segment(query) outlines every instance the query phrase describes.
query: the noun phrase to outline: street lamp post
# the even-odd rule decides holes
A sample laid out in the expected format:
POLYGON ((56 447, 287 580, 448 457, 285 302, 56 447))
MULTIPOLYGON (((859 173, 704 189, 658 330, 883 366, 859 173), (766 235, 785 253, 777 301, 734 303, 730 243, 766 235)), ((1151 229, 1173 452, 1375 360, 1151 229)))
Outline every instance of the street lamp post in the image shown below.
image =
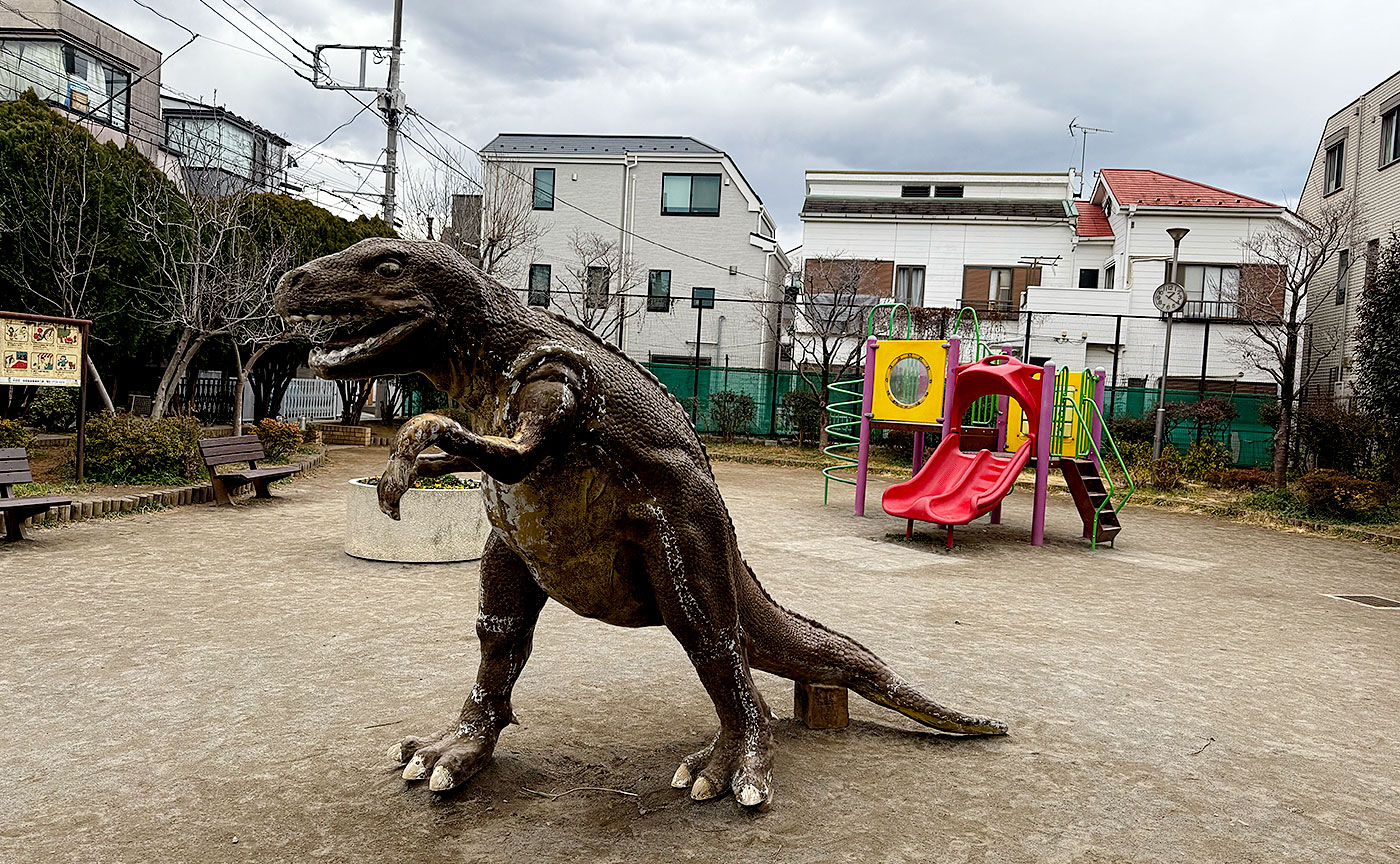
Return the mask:
POLYGON ((1159 396, 1156 410, 1153 455, 1154 460, 1160 458, 1164 443, 1165 421, 1166 410, 1165 405, 1172 329, 1174 314, 1184 307, 1186 299, 1185 289, 1177 279, 1180 241, 1190 230, 1185 228, 1166 229, 1173 242, 1172 266, 1168 279, 1154 293, 1154 304, 1167 315, 1162 372, 1159 384, 1159 396))

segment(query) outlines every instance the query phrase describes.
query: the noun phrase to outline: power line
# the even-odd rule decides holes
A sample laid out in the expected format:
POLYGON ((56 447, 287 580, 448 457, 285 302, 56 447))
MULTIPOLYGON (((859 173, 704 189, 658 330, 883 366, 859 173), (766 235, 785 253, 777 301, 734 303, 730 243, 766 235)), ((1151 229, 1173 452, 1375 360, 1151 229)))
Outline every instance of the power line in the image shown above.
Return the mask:
POLYGON ((272 52, 264 45, 231 20, 206 0, 198 0, 202 5, 232 27, 256 46, 261 49, 270 57, 280 63, 295 75, 310 83, 314 83, 311 78, 307 76, 294 67, 284 59, 272 52))
POLYGON ((250 24, 279 47, 288 53, 291 57, 309 68, 315 68, 307 60, 303 58, 294 50, 289 48, 269 33, 258 23, 227 0, 220 0, 223 4, 250 24))
POLYGON ((270 23, 278 30, 290 39, 299 47, 309 53, 314 55, 314 50, 303 43, 279 24, 264 13, 257 7, 247 0, 240 0, 247 6, 270 23))

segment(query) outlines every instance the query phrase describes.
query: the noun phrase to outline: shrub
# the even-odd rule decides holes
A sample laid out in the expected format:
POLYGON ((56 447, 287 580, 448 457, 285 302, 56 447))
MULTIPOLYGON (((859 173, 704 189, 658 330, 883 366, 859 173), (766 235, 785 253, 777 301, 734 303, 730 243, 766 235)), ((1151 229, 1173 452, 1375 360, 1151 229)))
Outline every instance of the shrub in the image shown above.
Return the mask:
POLYGON ((737 434, 748 431, 756 416, 756 404, 752 397, 746 394, 729 391, 721 391, 710 394, 709 407, 711 419, 715 426, 726 442, 732 442, 737 434))
POLYGON ((0 419, 0 448, 27 448, 31 446, 33 441, 33 434, 18 420, 0 419))
POLYGON ((784 422, 797 429, 799 447, 803 446, 807 440, 816 438, 820 432, 823 408, 817 394, 804 387, 785 393, 780 403, 784 422))
POLYGON ((47 432, 66 432, 75 428, 77 419, 77 403, 78 389, 67 387, 40 387, 26 410, 26 417, 30 424, 47 432))
POLYGON ((1234 461, 1233 455, 1228 447, 1212 439, 1205 438, 1191 445, 1181 459, 1181 473, 1189 479, 1201 479, 1211 473, 1220 472, 1232 466, 1234 461))
MULTIPOLYGON (((1250 493, 1245 503, 1252 508, 1289 514, 1300 513, 1302 509, 1295 494, 1289 489, 1275 487, 1267 484, 1250 493)), ((1271 478, 1269 472, 1260 472, 1271 478)))
POLYGON ((198 446, 200 427, 194 416, 184 415, 168 416, 158 420, 104 412, 88 418, 86 426, 86 473, 89 480, 101 483, 137 485, 199 479, 203 472, 198 446))
POLYGON ((1210 471, 1204 475, 1206 482, 1215 487, 1225 489, 1239 489, 1252 490, 1271 485, 1272 481, 1272 473, 1259 468, 1238 469, 1233 467, 1227 469, 1210 471))
POLYGON ((1224 397, 1212 396, 1193 402, 1168 402, 1165 421, 1172 428, 1181 425, 1198 427, 1204 436, 1218 439, 1224 435, 1232 421, 1238 418, 1239 412, 1233 401, 1224 397))
POLYGON ((1297 437, 1302 449, 1314 459, 1317 468, 1332 469, 1354 474, 1370 463, 1378 429, 1374 418, 1367 413, 1326 400, 1317 400, 1300 405, 1297 415, 1297 437))
POLYGON ((1160 457, 1149 462, 1146 485, 1160 491, 1169 491, 1175 489, 1180 485, 1181 477, 1181 457, 1174 448, 1165 446, 1160 457))
POLYGON ((279 461, 287 459, 303 441, 303 433, 298 423, 270 418, 266 418, 253 425, 253 432, 257 435, 267 457, 272 460, 279 461))
POLYGON ((1120 442, 1118 447, 1119 453, 1129 470, 1139 470, 1148 466, 1152 460, 1152 442, 1130 441, 1125 443, 1120 442))
POLYGON ((1387 488, 1381 484, 1351 476, 1342 472, 1329 469, 1321 469, 1307 473, 1297 481, 1296 488, 1297 497, 1304 510, 1313 515, 1350 519, 1367 516, 1386 507, 1388 500, 1387 488))
POLYGON ((1150 446, 1154 438, 1155 432, 1155 421, 1146 417, 1115 416, 1109 419, 1108 426, 1110 433, 1121 449, 1125 444, 1138 443, 1144 443, 1150 446))

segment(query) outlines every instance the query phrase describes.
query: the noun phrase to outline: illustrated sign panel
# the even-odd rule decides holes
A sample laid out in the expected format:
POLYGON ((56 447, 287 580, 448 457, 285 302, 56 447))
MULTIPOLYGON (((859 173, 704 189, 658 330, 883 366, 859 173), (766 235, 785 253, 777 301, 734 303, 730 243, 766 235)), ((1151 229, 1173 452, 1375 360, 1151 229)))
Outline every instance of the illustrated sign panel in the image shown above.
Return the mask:
POLYGON ((79 386, 81 382, 82 332, 79 326, 18 319, 0 319, 0 384, 64 386, 79 386))

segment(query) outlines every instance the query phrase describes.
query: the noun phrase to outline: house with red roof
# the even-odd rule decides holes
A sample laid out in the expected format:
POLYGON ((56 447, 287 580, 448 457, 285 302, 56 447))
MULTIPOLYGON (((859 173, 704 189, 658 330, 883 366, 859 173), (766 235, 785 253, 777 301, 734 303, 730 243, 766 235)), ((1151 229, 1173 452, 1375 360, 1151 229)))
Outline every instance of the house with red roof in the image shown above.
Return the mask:
POLYGON ((1291 215, 1280 205, 1151 169, 1101 169, 1088 196, 1075 197, 1075 173, 807 171, 802 253, 807 262, 844 257, 866 262, 863 293, 925 307, 969 307, 999 313, 992 340, 996 347, 1072 368, 1105 368, 1119 385, 1155 386, 1160 379, 1166 323, 1153 303, 1153 292, 1166 279, 1173 249, 1167 228, 1189 228, 1180 248, 1180 274, 1188 299, 1174 332, 1169 384, 1196 388, 1204 371, 1208 385, 1238 391, 1270 391, 1272 379, 1243 359, 1238 345, 1246 330, 1239 321, 1258 305, 1241 303, 1241 287, 1262 282, 1259 265, 1247 260, 1242 242, 1291 215))

